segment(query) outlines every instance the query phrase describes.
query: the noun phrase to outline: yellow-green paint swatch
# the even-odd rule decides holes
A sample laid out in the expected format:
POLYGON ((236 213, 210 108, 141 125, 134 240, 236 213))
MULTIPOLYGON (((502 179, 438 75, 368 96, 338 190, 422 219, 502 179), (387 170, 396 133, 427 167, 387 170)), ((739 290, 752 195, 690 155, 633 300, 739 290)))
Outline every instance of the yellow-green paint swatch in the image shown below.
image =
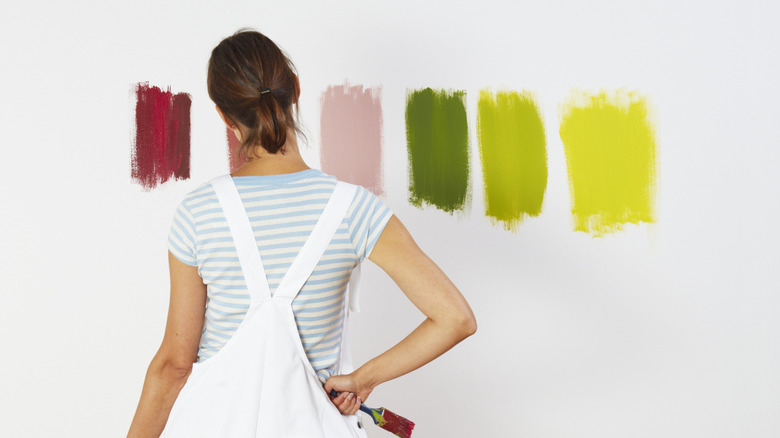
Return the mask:
POLYGON ((481 90, 478 104, 477 129, 484 181, 486 214, 496 222, 502 222, 506 230, 514 230, 528 216, 537 216, 541 213, 548 177, 547 165, 546 142, 543 123, 533 96, 527 92, 499 91, 495 95, 487 90, 481 90))
POLYGON ((654 129, 648 115, 648 104, 646 99, 637 93, 621 90, 613 92, 588 93, 575 91, 560 108, 561 119, 560 134, 564 147, 567 162, 574 229, 598 236, 618 230, 626 223, 655 222, 656 174, 657 149, 654 129))

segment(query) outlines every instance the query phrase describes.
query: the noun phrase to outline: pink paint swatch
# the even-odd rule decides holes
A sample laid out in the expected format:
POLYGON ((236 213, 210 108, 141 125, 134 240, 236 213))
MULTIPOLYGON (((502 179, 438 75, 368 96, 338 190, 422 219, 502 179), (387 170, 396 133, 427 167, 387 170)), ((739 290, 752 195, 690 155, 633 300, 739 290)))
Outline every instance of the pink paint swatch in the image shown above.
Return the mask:
POLYGON ((138 83, 135 87, 136 100, 135 117, 136 130, 131 161, 131 177, 146 190, 150 190, 158 185, 172 179, 188 179, 190 175, 190 119, 191 97, 185 93, 172 94, 170 90, 164 91, 147 83, 138 83))
POLYGON ((246 162, 240 156, 239 152, 239 148, 241 143, 231 129, 226 127, 228 158, 230 172, 234 171, 246 162))
POLYGON ((341 86, 329 86, 322 96, 321 103, 321 163, 323 171, 347 182, 362 185, 377 195, 383 195, 382 178, 382 125, 381 88, 370 88, 364 89, 362 85, 350 86, 346 83, 341 86))

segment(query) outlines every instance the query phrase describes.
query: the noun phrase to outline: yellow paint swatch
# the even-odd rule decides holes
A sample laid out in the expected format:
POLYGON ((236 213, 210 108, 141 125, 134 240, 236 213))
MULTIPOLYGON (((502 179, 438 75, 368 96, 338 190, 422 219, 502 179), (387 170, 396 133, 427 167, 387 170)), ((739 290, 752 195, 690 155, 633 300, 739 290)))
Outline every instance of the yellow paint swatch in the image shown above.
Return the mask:
POLYGON ((574 225, 575 231, 583 231, 598 236, 618 230, 626 223, 655 222, 656 174, 656 162, 657 154, 655 132, 648 115, 648 104, 646 99, 636 92, 620 90, 613 92, 590 93, 575 91, 560 107, 560 136, 564 146, 567 163, 574 225))

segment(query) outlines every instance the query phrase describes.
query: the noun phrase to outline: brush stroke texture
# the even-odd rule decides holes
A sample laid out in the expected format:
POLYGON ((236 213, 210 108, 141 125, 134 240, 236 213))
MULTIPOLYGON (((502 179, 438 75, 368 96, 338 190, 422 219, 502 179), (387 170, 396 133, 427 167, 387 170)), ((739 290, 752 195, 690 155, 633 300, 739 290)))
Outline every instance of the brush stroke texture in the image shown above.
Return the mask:
POLYGON ((239 154, 240 142, 234 133, 230 128, 226 127, 227 144, 228 160, 230 171, 231 172, 236 170, 246 162, 239 154))
POLYGON ((407 96, 405 115, 410 179, 410 202, 420 208, 425 204, 429 204, 449 213, 464 210, 469 200, 469 156, 468 131, 465 102, 466 91, 436 91, 429 88, 411 91, 407 96))
POLYGON ((485 190, 486 215, 496 222, 501 222, 506 230, 515 231, 527 216, 537 216, 541 213, 548 177, 545 133, 543 123, 533 95, 528 92, 501 91, 494 94, 487 90, 481 90, 478 102, 477 129, 485 190))
POLYGON ((321 96, 321 165, 324 172, 335 176, 341 180, 366 187, 378 196, 384 194, 382 182, 382 123, 381 88, 365 88, 361 85, 351 86, 346 84, 338 86, 329 86, 321 96))
POLYGON ((190 120, 191 96, 185 93, 172 94, 170 88, 166 91, 146 83, 138 83, 134 88, 136 97, 135 116, 135 135, 131 159, 131 178, 141 185, 145 190, 150 190, 172 178, 177 180, 190 178, 190 120))
POLYGON ((655 213, 657 154, 655 130, 648 116, 648 100, 636 92, 619 91, 592 93, 574 91, 569 99, 561 105, 560 137, 563 142, 567 160, 574 229, 599 236, 622 229, 626 223, 655 222, 655 213))

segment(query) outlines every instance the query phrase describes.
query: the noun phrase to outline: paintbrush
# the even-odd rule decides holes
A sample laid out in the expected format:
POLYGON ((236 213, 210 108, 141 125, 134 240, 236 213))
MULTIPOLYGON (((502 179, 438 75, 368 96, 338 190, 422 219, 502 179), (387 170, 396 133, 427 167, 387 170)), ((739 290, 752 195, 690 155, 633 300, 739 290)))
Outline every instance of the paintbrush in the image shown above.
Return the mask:
MULTIPOLYGON (((401 438, 410 438, 414 427, 415 423, 382 407, 375 409, 370 408, 361 402, 360 410, 370 415, 375 424, 401 438)), ((330 394, 334 398, 340 394, 333 389, 330 394)))

